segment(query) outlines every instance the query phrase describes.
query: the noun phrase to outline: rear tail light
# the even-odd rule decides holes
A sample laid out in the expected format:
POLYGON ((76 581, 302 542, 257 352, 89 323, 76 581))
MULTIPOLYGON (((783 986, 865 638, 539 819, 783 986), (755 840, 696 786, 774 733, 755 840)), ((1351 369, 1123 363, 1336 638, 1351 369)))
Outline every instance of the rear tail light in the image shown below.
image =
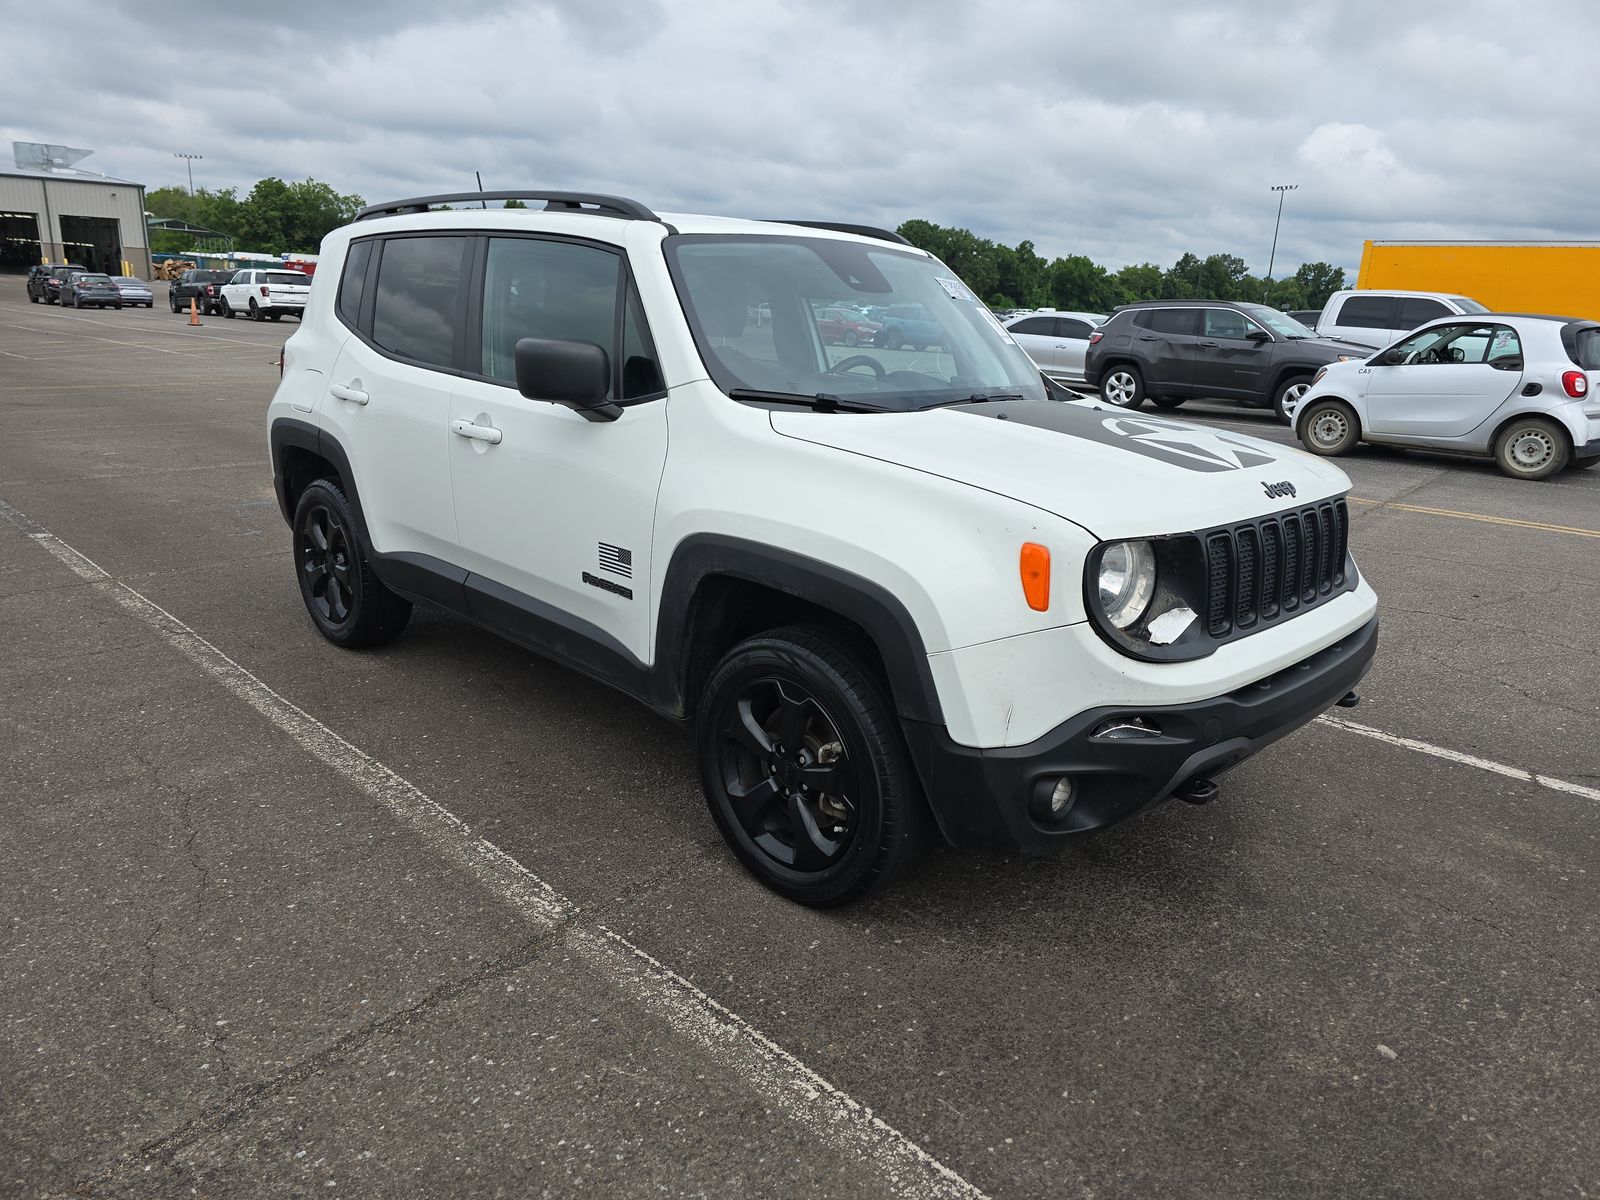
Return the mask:
POLYGON ((1091 345, 1097 344, 1102 339, 1104 335, 1102 332, 1096 331, 1091 334, 1087 342, 1091 345))
POLYGON ((1570 370, 1563 373, 1562 378, 1563 388, 1568 396, 1575 399, 1579 399, 1585 397, 1589 391, 1587 375, 1581 370, 1570 370))
POLYGON ((267 297, 269 294, 269 287, 266 285, 261 285, 260 290, 261 297, 267 297))

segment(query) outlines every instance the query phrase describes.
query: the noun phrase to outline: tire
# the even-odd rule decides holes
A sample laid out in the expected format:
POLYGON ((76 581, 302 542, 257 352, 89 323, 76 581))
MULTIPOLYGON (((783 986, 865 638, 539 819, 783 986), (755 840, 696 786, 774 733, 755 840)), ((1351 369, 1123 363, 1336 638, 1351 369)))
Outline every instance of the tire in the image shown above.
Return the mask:
POLYGON ((1102 378, 1100 389, 1102 399, 1111 406, 1132 411, 1140 408, 1146 396, 1144 383, 1138 368, 1130 364, 1119 364, 1108 369, 1102 378))
POLYGON ((296 504, 293 527, 294 559, 302 598, 315 627, 329 641, 346 649, 375 646, 393 639, 406 628, 412 609, 411 603, 388 589, 372 570, 369 554, 342 488, 332 480, 318 479, 307 486, 296 504))
POLYGON ((1572 459, 1569 464, 1569 468, 1575 470, 1583 470, 1590 469, 1600 464, 1600 457, 1592 457, 1585 459, 1572 459))
POLYGON ((850 903, 888 885, 916 861, 926 844, 929 816, 885 686, 853 645, 824 630, 784 628, 757 635, 733 648, 710 675, 697 706, 697 740, 702 784, 713 819, 739 861, 767 887, 799 903, 819 908, 850 903))
POLYGON ((1287 405, 1291 402, 1298 402, 1310 388, 1312 381, 1310 376, 1293 376, 1283 382, 1274 399, 1273 407, 1280 421, 1286 424, 1293 424, 1287 410, 1287 405))
POLYGON ((31 292, 29 294, 29 302, 35 304, 39 303, 39 297, 31 292))
POLYGON ((123 305, 119 303, 114 305, 113 304, 113 308, 118 311, 122 310, 123 305))
POLYGON ((235 314, 231 307, 225 298, 218 302, 218 310, 225 319, 233 319, 235 314))
POLYGON ((1182 406, 1185 401, 1186 397, 1167 397, 1152 397, 1151 401, 1154 406, 1160 409, 1170 410, 1174 410, 1182 406))
POLYGON ((169 293, 169 306, 172 313, 176 314, 180 312, 180 308, 176 297, 169 293))
POLYGON ((846 330, 843 339, 843 344, 847 347, 854 348, 858 346, 859 342, 858 336, 854 330, 846 330))
POLYGON ((1513 418, 1494 440, 1494 458, 1503 473, 1514 478, 1526 480, 1542 480, 1556 474, 1567 466, 1571 454, 1566 432, 1549 419, 1533 416, 1513 418))
POLYGON ((892 328, 881 335, 884 348, 892 351, 900 349, 904 341, 902 334, 898 329, 892 328))
POLYGON ((259 322, 265 319, 264 315, 253 298, 249 302, 249 314, 251 320, 259 322))
POLYGON ((275 322, 280 320, 283 314, 276 312, 267 314, 270 319, 275 322))
POLYGON ((1359 444, 1361 431, 1359 419, 1353 409, 1342 400, 1325 398, 1314 401, 1297 419, 1296 432, 1303 445, 1312 453, 1324 457, 1337 457, 1347 453, 1359 444))

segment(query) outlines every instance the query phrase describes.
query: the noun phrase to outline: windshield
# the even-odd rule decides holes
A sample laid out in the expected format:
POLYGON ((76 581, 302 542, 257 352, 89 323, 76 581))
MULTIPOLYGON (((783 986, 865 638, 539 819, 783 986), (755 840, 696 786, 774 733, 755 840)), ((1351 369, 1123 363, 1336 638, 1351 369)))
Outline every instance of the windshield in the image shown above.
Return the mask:
POLYGON ((1486 313, 1490 311, 1487 307, 1472 299, 1465 297, 1452 297, 1453 301, 1460 307, 1463 313, 1472 314, 1486 313))
POLYGON ((942 263, 912 251, 851 241, 776 235, 679 235, 666 240, 668 262, 698 347, 714 380, 725 391, 760 391, 804 398, 835 397, 853 407, 906 411, 999 395, 1046 398, 1039 371, 984 306, 942 263), (872 314, 873 330, 854 315, 860 309, 872 314))
POLYGON ((1284 312, 1262 305, 1246 304, 1241 306, 1251 317, 1264 325, 1277 335, 1289 338, 1309 338, 1317 336, 1313 331, 1284 312))

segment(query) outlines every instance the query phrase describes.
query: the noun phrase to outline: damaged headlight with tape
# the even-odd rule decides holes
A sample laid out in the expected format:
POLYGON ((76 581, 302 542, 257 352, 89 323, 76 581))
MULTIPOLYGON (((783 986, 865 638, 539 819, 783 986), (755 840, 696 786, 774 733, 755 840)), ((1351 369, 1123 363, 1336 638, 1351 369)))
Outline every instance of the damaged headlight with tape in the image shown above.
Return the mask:
POLYGON ((1137 658, 1164 661, 1192 659, 1211 653, 1216 643, 1205 635, 1200 614, 1205 611, 1208 582, 1204 554, 1199 539, 1190 534, 1173 537, 1117 541, 1100 544, 1087 558, 1085 585, 1086 606, 1097 631, 1116 648, 1137 658))

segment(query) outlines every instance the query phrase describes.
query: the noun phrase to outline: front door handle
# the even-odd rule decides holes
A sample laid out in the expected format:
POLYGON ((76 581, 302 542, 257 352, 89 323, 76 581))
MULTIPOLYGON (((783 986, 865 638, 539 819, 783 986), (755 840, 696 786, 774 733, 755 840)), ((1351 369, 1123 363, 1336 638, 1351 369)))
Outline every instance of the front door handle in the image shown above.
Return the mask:
POLYGON ((1214 348, 1218 347, 1219 343, 1212 341, 1202 341, 1198 343, 1198 346, 1206 348, 1214 348))
POLYGON ((502 432, 497 428, 490 426, 478 425, 466 420, 453 420, 450 427, 454 433, 465 438, 484 441, 490 444, 499 444, 502 439, 502 432))
POLYGON ((339 399, 351 402, 360 405, 365 405, 369 402, 370 396, 366 391, 356 388, 336 384, 329 387, 332 395, 339 399))
POLYGON ((1140 335, 1137 340, 1144 341, 1153 341, 1157 339, 1152 335, 1140 335))

